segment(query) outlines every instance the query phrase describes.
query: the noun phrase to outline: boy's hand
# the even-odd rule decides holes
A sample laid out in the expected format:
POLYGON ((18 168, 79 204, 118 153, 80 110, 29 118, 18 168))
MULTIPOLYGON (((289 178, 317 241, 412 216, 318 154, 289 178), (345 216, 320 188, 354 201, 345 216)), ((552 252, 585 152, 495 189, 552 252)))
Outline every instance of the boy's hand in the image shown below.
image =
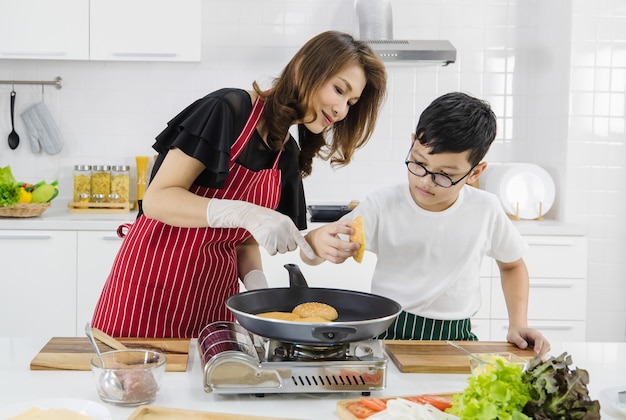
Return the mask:
POLYGON ((333 222, 320 227, 309 232, 305 237, 315 252, 319 259, 313 260, 302 259, 309 264, 318 264, 325 260, 335 263, 342 263, 347 259, 356 255, 359 247, 358 243, 349 242, 349 237, 353 232, 351 226, 352 220, 339 221, 333 222))
POLYGON ((532 328, 524 327, 510 327, 507 336, 507 341, 522 349, 525 349, 531 346, 537 355, 542 356, 550 350, 551 346, 547 339, 538 331, 532 328))

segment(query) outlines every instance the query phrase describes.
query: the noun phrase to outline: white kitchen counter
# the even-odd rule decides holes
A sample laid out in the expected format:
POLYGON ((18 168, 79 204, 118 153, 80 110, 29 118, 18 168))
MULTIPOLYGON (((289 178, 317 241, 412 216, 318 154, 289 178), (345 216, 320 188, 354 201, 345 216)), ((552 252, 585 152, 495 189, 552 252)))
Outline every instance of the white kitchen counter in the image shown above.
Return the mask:
POLYGON ((67 201, 55 200, 51 202, 51 207, 38 217, 26 218, 12 218, 0 217, 0 230, 108 230, 115 231, 121 223, 131 222, 134 221, 137 215, 137 211, 132 211, 128 213, 103 214, 85 213, 69 213, 67 201))
MULTIPOLYGON (((74 213, 69 213, 66 200, 55 200, 49 209, 39 217, 29 218, 6 218, 0 217, 0 230, 110 230, 115 231, 121 223, 134 221, 137 215, 137 211, 132 211, 128 213, 114 214, 74 213)), ((585 234, 584 230, 579 226, 563 223, 555 220, 547 219, 542 221, 528 220, 513 221, 515 225, 523 235, 553 235, 580 236, 585 234)), ((309 228, 314 228, 322 225, 325 223, 309 223, 309 228)))
MULTIPOLYGON (((232 413, 247 415, 266 415, 308 419, 328 419, 337 418, 335 407, 338 400, 359 398, 359 393, 302 394, 268 395, 262 398, 249 395, 228 396, 204 393, 202 382, 202 367, 193 341, 188 372, 167 372, 164 377, 160 394, 152 405, 211 412, 232 413)), ((1 409, 20 402, 49 398, 74 398, 85 399, 100 403, 91 373, 84 371, 29 371, 30 361, 43 346, 49 338, 0 338, 0 419, 4 419, 1 409)), ((588 370, 590 374, 590 395, 597 400, 601 391, 606 388, 622 386, 626 391, 626 343, 577 343, 553 344, 552 354, 557 355, 566 350, 572 355, 574 365, 588 370)), ((467 375, 455 374, 404 374, 399 372, 393 363, 388 362, 387 389, 371 394, 378 397, 430 393, 458 392, 465 388, 467 375)), ((135 409, 105 405, 112 413, 113 420, 126 420, 135 409)), ((612 416, 604 405, 602 419, 617 419, 626 417, 612 416)))

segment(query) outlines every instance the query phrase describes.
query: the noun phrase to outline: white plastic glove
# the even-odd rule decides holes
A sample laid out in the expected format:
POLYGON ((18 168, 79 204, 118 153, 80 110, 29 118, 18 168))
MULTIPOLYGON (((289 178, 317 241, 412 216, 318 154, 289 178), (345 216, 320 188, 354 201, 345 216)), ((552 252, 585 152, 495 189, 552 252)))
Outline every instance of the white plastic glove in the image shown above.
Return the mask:
POLYGON ((258 270, 253 270, 244 275, 243 283, 245 287, 248 291, 257 289, 268 288, 268 285, 266 277, 262 271, 258 270))
POLYGON ((306 256, 315 260, 316 255, 306 240, 289 217, 278 212, 267 208, 243 201, 220 199, 213 198, 209 202, 206 215, 209 226, 216 228, 243 228, 249 231, 259 244, 265 248, 270 255, 292 251, 299 246, 306 256))

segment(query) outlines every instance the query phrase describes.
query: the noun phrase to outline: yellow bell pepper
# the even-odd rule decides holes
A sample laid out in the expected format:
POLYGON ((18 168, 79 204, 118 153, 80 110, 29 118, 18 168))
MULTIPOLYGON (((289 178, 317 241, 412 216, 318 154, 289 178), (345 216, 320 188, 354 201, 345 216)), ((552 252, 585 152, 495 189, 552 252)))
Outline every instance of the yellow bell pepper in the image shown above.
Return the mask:
POLYGON ((20 187, 19 192, 18 204, 19 203, 30 203, 32 199, 32 193, 28 191, 23 187, 20 187))

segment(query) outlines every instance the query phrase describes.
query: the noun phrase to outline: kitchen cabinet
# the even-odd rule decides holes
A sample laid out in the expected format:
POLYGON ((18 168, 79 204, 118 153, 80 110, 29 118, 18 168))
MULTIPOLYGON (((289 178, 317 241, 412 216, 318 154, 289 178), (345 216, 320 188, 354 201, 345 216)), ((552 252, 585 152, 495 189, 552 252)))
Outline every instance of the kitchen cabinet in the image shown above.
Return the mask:
POLYGON ((89 2, 85 0, 0 0, 0 58, 21 59, 87 60, 89 56, 89 2))
POLYGON ((90 60, 136 61, 201 61, 201 0, 135 0, 131 1, 121 0, 90 0, 90 60))
POLYGON ((0 58, 118 61, 184 61, 199 62, 201 58, 201 0, 134 0, 129 2, 121 0, 0 0, 0 58))
MULTIPOLYGON (((570 341, 585 340, 586 330, 587 250, 587 238, 583 236, 529 235, 525 237, 530 247, 525 259, 530 278, 528 317, 529 326, 540 330, 550 341, 570 341)), ((500 284, 499 276, 493 275, 492 282, 491 335, 490 340, 505 340, 508 326, 506 307, 500 284)), ((494 270, 497 275, 498 270, 494 262, 494 270)))
POLYGON ((76 332, 76 231, 19 230, 0 230, 0 252, 2 263, 2 275, 3 291, 0 296, 0 336, 74 336, 76 332))
POLYGON ((76 317, 76 335, 83 335, 85 323, 91 320, 92 315, 103 286, 107 278, 122 241, 113 231, 77 231, 77 270, 76 317))

